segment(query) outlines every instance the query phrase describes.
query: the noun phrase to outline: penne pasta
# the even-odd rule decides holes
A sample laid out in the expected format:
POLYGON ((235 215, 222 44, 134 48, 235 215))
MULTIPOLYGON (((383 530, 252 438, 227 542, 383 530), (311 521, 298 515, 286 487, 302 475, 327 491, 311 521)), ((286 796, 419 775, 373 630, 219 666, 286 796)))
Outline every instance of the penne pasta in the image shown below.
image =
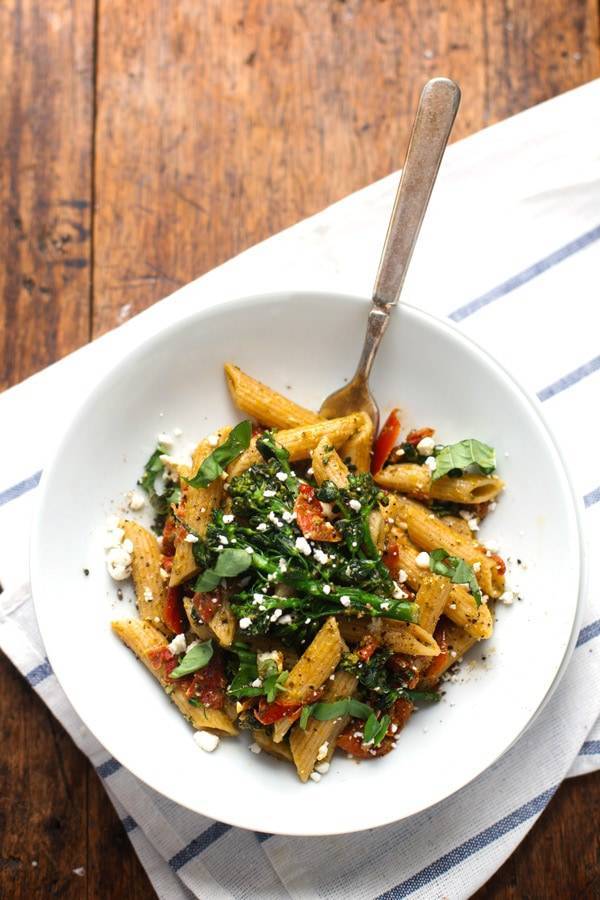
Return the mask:
POLYGON ((340 632, 343 638, 350 643, 359 643, 366 635, 371 634, 381 643, 394 652, 415 656, 433 657, 440 653, 440 648, 430 632, 418 625, 383 618, 372 620, 365 618, 361 619, 354 617, 342 617, 339 622, 340 632))
MULTIPOLYGON (((291 703, 305 703, 325 682, 336 669, 345 648, 336 619, 330 616, 325 622, 291 671, 285 685, 286 691, 286 700, 291 703)), ((279 743, 293 724, 288 717, 276 722, 273 727, 273 740, 279 743)))
POLYGON ((420 609, 419 625, 427 632, 433 634, 438 621, 448 603, 452 589, 452 584, 447 578, 432 573, 424 575, 418 588, 415 599, 420 609))
POLYGON ((184 597, 183 600, 184 609, 192 631, 197 638, 203 641, 210 639, 212 637, 212 633, 208 626, 203 622, 193 604, 192 599, 188 597, 184 597))
MULTIPOLYGON (((288 451, 291 463, 309 458, 311 452, 319 443, 323 437, 327 438, 332 447, 336 448, 343 444, 360 426, 361 419, 358 413, 343 417, 319 422, 313 425, 300 426, 280 431, 276 435, 277 442, 288 451)), ((240 455, 228 468, 229 478, 240 474, 251 466, 261 462, 260 452, 256 448, 256 438, 253 438, 249 448, 240 455)))
POLYGON ((314 424, 323 420, 319 415, 294 403, 287 398, 253 378, 231 363, 226 363, 224 367, 226 381, 233 401, 238 408, 261 424, 270 428, 285 429, 314 424))
POLYGON ((496 498, 505 485, 498 477, 478 474, 464 474, 458 477, 445 476, 432 481, 429 469, 423 465, 402 463, 388 466, 380 471, 374 478, 377 483, 388 490, 412 495, 420 499, 434 499, 447 502, 454 502, 466 506, 490 501, 496 498))
MULTIPOLYGON (((177 510, 177 516, 189 529, 192 536, 203 537, 213 512, 220 504, 223 494, 223 481, 219 478, 205 488, 195 488, 183 481, 181 485, 181 497, 177 510)), ((200 569, 194 557, 193 544, 186 540, 187 535, 181 527, 176 530, 175 548, 176 546, 169 586, 174 587, 197 575, 200 569)), ((194 452, 191 469, 183 468, 180 474, 189 477, 195 474, 202 463, 215 448, 214 443, 207 438, 199 443, 194 452)), ((227 438, 231 428, 224 428, 215 433, 219 444, 227 438)))
POLYGON ((447 651, 442 658, 435 660, 435 674, 431 676, 425 671, 419 683, 419 689, 426 690, 435 689, 441 676, 453 665, 461 660, 466 652, 477 642, 477 638, 469 634, 461 627, 446 619, 443 623, 446 637, 447 651))
MULTIPOLYGON (((451 585, 451 589, 444 611, 447 616, 458 625, 464 628, 477 639, 489 638, 493 630, 493 622, 490 610, 487 604, 482 604, 478 607, 473 596, 461 585, 451 585)), ((424 578, 429 572, 420 568, 416 563, 419 550, 410 540, 402 529, 391 528, 391 539, 398 551, 398 567, 405 572, 407 577, 407 582, 412 589, 418 590, 424 578)))
POLYGON ((256 730, 252 732, 253 740, 261 749, 273 756, 291 763, 294 762, 291 749, 288 743, 284 741, 275 743, 271 736, 264 730, 256 730))
POLYGON ((204 706, 193 705, 186 696, 184 690, 166 677, 164 665, 160 656, 161 652, 168 651, 168 642, 162 634, 147 621, 135 620, 120 620, 112 622, 112 629, 125 645, 133 652, 160 683, 171 699, 193 727, 199 730, 213 730, 232 735, 237 734, 237 729, 231 720, 224 711, 204 706))
POLYGON ((430 551, 440 548, 472 565, 478 562, 480 567, 477 577, 483 592, 494 598, 498 597, 504 589, 504 579, 494 559, 487 556, 485 551, 471 539, 466 537, 446 525, 418 502, 394 495, 390 500, 389 514, 398 522, 405 522, 410 539, 420 548, 430 551))
MULTIPOLYGON (((325 721, 310 718, 304 731, 297 723, 291 732, 290 741, 291 754, 299 776, 302 782, 307 782, 316 764, 322 762, 329 762, 334 752, 337 738, 349 721, 349 716, 342 716, 336 719, 325 721)), ((358 680, 348 672, 340 671, 335 674, 333 680, 329 681, 323 694, 323 701, 332 702, 353 696, 358 680)))
POLYGON ((340 457, 349 465, 353 466, 355 471, 360 472, 366 472, 370 471, 371 456, 374 431, 373 423, 370 417, 364 412, 360 413, 361 421, 357 430, 346 442, 340 450, 340 457))
POLYGON ((346 487, 348 483, 349 470, 335 449, 332 449, 328 438, 323 436, 317 445, 311 455, 313 472, 317 484, 320 485, 326 481, 330 481, 340 488, 346 487))
POLYGON ((171 633, 164 621, 164 615, 167 591, 166 584, 161 575, 161 553, 156 537, 136 522, 125 520, 119 523, 127 539, 133 544, 132 561, 132 576, 135 588, 137 608, 142 619, 150 620, 161 630, 167 634, 171 633))

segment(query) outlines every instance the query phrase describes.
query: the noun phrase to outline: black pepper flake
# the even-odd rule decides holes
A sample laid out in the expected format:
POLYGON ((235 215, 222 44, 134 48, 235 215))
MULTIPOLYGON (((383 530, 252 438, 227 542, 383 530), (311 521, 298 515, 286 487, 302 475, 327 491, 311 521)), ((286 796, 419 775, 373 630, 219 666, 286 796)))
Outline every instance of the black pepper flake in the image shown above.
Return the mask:
POLYGON ((117 596, 119 600, 122 600, 123 598, 123 592, 121 588, 118 588, 117 591, 117 596))
POLYGON ((90 572, 91 571, 87 568, 83 568, 83 573, 85 577, 89 576, 90 572))

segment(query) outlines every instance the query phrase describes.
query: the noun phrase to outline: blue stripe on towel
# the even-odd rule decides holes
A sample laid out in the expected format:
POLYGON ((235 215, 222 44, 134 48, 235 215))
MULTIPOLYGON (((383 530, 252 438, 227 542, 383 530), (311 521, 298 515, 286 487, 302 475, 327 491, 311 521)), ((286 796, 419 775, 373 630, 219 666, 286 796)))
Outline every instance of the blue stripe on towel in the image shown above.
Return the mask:
POLYGON ((0 506, 4 505, 16 499, 20 496, 34 489, 39 483, 42 474, 41 470, 22 481, 1 492, 0 493, 0 506))
POLYGON ((506 295, 542 274, 554 266, 593 243, 600 238, 600 224, 592 229, 507 280, 479 297, 458 308, 449 314, 449 318, 456 322, 462 321, 484 307, 506 295))
POLYGON ((220 822, 216 822, 208 828, 171 858, 168 863, 172 870, 176 872, 206 849, 224 834, 231 830, 231 826, 220 822))

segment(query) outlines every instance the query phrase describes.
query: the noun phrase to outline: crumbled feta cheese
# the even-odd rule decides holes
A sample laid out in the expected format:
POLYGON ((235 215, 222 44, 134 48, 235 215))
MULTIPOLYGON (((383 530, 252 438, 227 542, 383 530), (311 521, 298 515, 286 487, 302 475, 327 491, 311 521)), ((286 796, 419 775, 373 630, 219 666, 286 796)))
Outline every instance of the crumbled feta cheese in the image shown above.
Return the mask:
POLYGON ((495 540, 485 540, 484 545, 490 553, 497 553, 499 550, 499 543, 495 540))
POLYGON ((283 558, 280 558, 278 562, 278 566, 279 570, 283 573, 287 572, 288 567, 287 564, 283 558))
POLYGON ((130 552, 122 546, 116 546, 110 548, 107 553, 106 560, 108 572, 115 581, 122 581, 129 577, 131 573, 131 564, 132 560, 130 552))
POLYGON ((185 635, 182 633, 176 635, 169 644, 168 647, 169 651, 175 656, 186 652, 186 640, 185 635))
POLYGON ((321 776, 317 771, 313 771, 310 775, 310 779, 316 783, 317 783, 321 780, 321 776))
MULTIPOLYGON (((393 584, 393 595, 394 599, 404 599, 408 596, 402 589, 399 584, 394 581, 393 584)), ((385 608, 389 608, 389 603, 385 608)))
POLYGON ((204 731, 196 731, 193 736, 195 741, 200 748, 206 752, 213 752, 218 747, 220 740, 218 736, 210 732, 204 731))
POLYGON ((284 482, 288 479, 288 474, 284 472, 280 471, 276 473, 276 477, 279 481, 284 482))
POLYGON ((472 566, 474 573, 479 573, 481 569, 481 563, 477 561, 472 564, 472 566))
POLYGON ((416 446, 417 451, 420 455, 425 456, 430 456, 435 446, 435 441, 431 436, 427 436, 422 438, 416 446))
POLYGON ((330 763, 325 761, 319 763, 315 766, 315 770, 318 774, 322 775, 328 772, 330 767, 330 763))
POLYGON ((262 687, 263 681, 262 683, 262 678, 258 677, 251 683, 251 686, 257 688, 262 687))
POLYGON ((286 510, 285 509, 282 513, 282 518, 285 522, 290 523, 294 520, 295 516, 295 514, 286 510))
POLYGON ((234 515, 232 514, 226 514, 222 516, 223 523, 227 524, 231 524, 234 520, 234 515))
POLYGON ((408 576, 405 570, 401 569, 400 569, 398 573, 398 579, 397 579, 400 584, 404 584, 407 580, 408 576))
POLYGON ((295 539, 295 545, 296 549, 302 553, 307 556, 311 554, 312 549, 306 538, 302 536, 295 539))
POLYGON ((314 557, 318 562, 322 564, 326 564, 329 560, 329 556, 325 553, 319 548, 314 549, 314 557))
POLYGON ((340 597, 340 603, 346 608, 350 606, 351 602, 350 596, 344 595, 340 597))
POLYGON ((280 626, 281 625, 287 625, 291 624, 292 620, 292 619, 291 615, 287 614, 285 614, 279 621, 280 626))
POLYGON ((208 436, 207 440, 210 446, 215 447, 217 446, 219 440, 219 436, 216 434, 212 434, 208 436))
POLYGON ((469 519, 468 518, 467 522, 469 529, 474 532, 479 530, 479 520, 477 517, 473 517, 469 519))
POLYGON ((193 544, 194 543, 198 542, 199 538, 195 535, 190 532, 191 533, 188 533, 184 539, 185 542, 193 544))
POLYGON ((149 602, 153 601, 154 598, 152 590, 147 586, 145 586, 143 592, 144 601, 149 602))
POLYGON ((256 528, 256 530, 260 532, 264 532, 266 531, 268 527, 266 523, 259 523, 256 528))
POLYGON ((430 456, 425 459, 424 465, 432 472, 437 468, 437 464, 436 459, 432 456, 430 456))
POLYGON ((497 507, 497 502, 495 501, 493 501, 489 503, 489 507, 488 508, 490 512, 493 512, 497 507))
POLYGON ((327 595, 330 594, 331 590, 331 589, 330 585, 326 584, 322 586, 322 592, 327 595))
POLYGON ((249 750, 253 753, 257 755, 261 753, 262 752, 262 748, 255 742, 254 742, 249 746, 249 750))
POLYGON ((263 495, 266 498, 271 498, 275 496, 276 495, 276 491, 268 489, 264 490, 263 495))
POLYGON ((173 433, 175 437, 181 437, 183 434, 183 430, 179 427, 177 427, 173 429, 173 433))
POLYGON ((430 557, 428 553, 422 550, 415 558, 415 564, 420 568, 425 569, 429 568, 430 564, 430 557))
POLYGON ((159 444, 160 444, 167 449, 172 448, 174 443, 172 436, 167 433, 163 432, 158 434, 157 439, 159 444))
POLYGON ((318 762, 319 761, 323 760, 327 755, 329 748, 329 743, 330 742, 326 741, 319 747, 316 758, 318 762))
POLYGON ((472 516, 472 511, 464 509, 463 509, 459 511, 459 516, 465 520, 466 521, 468 521, 472 516))
POLYGON ((349 505, 353 510, 357 512, 361 509, 362 505, 359 501, 355 499, 351 499, 350 501, 349 499, 349 505))
POLYGON ((388 601, 383 601, 381 604, 381 609, 387 611, 390 607, 390 602, 388 601))
POLYGON ((129 539, 124 539, 122 543, 122 546, 128 553, 133 554, 134 548, 133 542, 129 539))
POLYGON ((133 511, 137 511, 141 509, 145 504, 145 499, 144 495, 140 491, 133 490, 128 493, 128 504, 129 508, 133 511))
POLYGON ((282 615, 282 609, 278 608, 273 611, 273 612, 270 618, 271 623, 272 622, 276 622, 282 615))
POLYGON ((244 630, 248 628, 252 623, 252 620, 248 617, 243 617, 243 618, 239 620, 239 627, 244 630))
POLYGON ((162 567, 160 567, 159 572, 161 577, 164 581, 168 581, 170 578, 170 574, 162 567))
POLYGON ((513 604, 515 598, 514 591, 508 590, 501 594, 500 599, 504 605, 509 606, 513 604))
POLYGON ((228 545, 229 541, 227 537, 224 535, 218 535, 218 539, 220 543, 224 546, 228 545))
POLYGON ((282 521, 278 519, 274 512, 271 510, 268 514, 268 519, 274 524, 279 527, 282 527, 282 521))
POLYGON ((390 730, 393 732, 391 733, 396 733, 398 730, 398 725, 395 723, 391 723, 390 728, 390 730))

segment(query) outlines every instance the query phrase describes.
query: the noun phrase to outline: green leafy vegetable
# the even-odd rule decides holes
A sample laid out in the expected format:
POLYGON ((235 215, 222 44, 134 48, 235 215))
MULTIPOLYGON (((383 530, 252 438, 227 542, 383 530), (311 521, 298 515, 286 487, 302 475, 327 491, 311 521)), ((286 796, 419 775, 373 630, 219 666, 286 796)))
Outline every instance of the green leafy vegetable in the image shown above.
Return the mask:
POLYGON ((471 465, 475 465, 483 474, 490 474, 496 469, 496 454, 493 448, 475 439, 466 439, 455 444, 446 446, 436 454, 436 467, 432 474, 432 480, 436 480, 446 475, 456 473, 460 474, 471 465))
POLYGON ((448 555, 444 549, 437 549, 430 552, 430 568, 432 572, 449 578, 454 584, 468 584, 470 590, 478 606, 482 599, 482 594, 473 569, 471 565, 459 558, 448 555))
POLYGON ((265 695, 268 702, 273 702, 279 692, 285 690, 284 686, 289 674, 286 670, 279 673, 275 660, 267 660, 261 667, 261 674, 259 675, 257 660, 257 655, 240 641, 232 645, 231 650, 239 657, 239 668, 228 689, 228 694, 241 698, 265 695), (262 686, 253 684, 260 676, 262 680, 262 686))
POLYGON ((272 460, 276 460, 279 464, 281 470, 289 474, 292 472, 289 464, 289 452, 284 447, 277 443, 273 435, 270 431, 266 431, 257 439, 256 446, 265 462, 272 460))
POLYGON ((285 671, 279 672, 275 671, 263 680, 263 691, 269 703, 274 702, 279 691, 285 691, 285 683, 287 680, 289 672, 285 671))
POLYGON ((329 702, 318 702, 304 707, 299 721, 301 729, 305 729, 309 718, 312 717, 320 721, 327 721, 339 718, 348 715, 357 718, 368 720, 374 711, 366 704, 352 698, 346 698, 337 701, 329 702))
POLYGON ((169 512, 172 504, 179 502, 180 492, 179 486, 173 483, 169 489, 165 483, 165 491, 159 494, 156 490, 156 480, 164 474, 165 468, 160 458, 168 450, 159 443, 144 467, 143 475, 138 480, 138 484, 147 495, 150 503, 156 514, 156 518, 153 527, 159 534, 163 528, 165 519, 169 512))
POLYGON ((252 433, 252 426, 250 420, 244 420, 234 427, 226 440, 219 446, 203 461, 195 475, 189 479, 185 479, 190 486, 197 488, 206 487, 218 478, 224 471, 225 467, 238 457, 249 446, 252 433))
POLYGON ((197 644, 188 651, 175 669, 171 673, 170 678, 179 678, 193 673, 206 666, 213 656, 213 650, 212 641, 210 640, 197 644))
POLYGON ((214 568, 208 569, 200 575, 195 584, 194 589, 198 592, 204 592, 212 590, 217 586, 222 578, 227 577, 235 577, 248 569, 252 563, 251 555, 246 550, 237 548, 226 548, 220 554, 214 568))

